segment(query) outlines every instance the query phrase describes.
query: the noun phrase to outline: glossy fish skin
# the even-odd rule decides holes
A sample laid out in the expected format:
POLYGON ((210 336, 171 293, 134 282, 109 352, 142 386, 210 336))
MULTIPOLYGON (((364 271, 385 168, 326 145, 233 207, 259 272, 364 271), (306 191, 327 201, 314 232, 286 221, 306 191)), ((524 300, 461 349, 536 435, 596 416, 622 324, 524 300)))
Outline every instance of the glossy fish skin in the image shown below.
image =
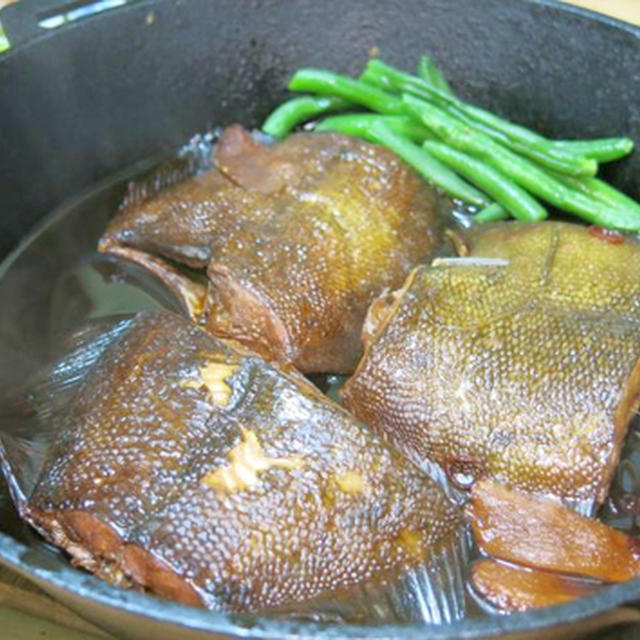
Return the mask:
POLYGON ((630 417, 638 405, 640 341, 640 255, 637 242, 629 238, 614 245, 589 228, 557 222, 532 225, 506 223, 472 233, 465 240, 470 258, 507 259, 509 265, 442 262, 440 266, 418 268, 409 276, 402 291, 373 304, 364 334, 369 345, 359 368, 343 389, 344 404, 365 423, 384 431, 418 463, 435 463, 458 489, 468 488, 476 479, 488 478, 528 492, 557 496, 585 512, 604 500, 630 417))
POLYGON ((296 133, 271 148, 258 144, 236 124, 224 131, 214 154, 214 169, 170 188, 142 202, 134 201, 117 214, 99 243, 102 251, 125 247, 141 250, 197 268, 206 267, 210 285, 200 320, 215 335, 237 339, 268 358, 293 363, 304 372, 350 373, 361 355, 360 332, 368 304, 386 288, 398 287, 412 267, 430 258, 441 238, 433 191, 391 152, 365 142, 335 134, 296 133))
POLYGON ((339 407, 326 399, 299 374, 285 372, 250 353, 241 353, 173 314, 164 312, 137 315, 129 331, 105 352, 77 392, 77 396, 31 497, 22 508, 22 514, 48 538, 71 553, 76 563, 118 584, 142 587, 157 595, 218 610, 251 611, 280 607, 336 592, 370 579, 390 580, 415 566, 424 565, 456 536, 463 516, 449 504, 440 488, 339 407))

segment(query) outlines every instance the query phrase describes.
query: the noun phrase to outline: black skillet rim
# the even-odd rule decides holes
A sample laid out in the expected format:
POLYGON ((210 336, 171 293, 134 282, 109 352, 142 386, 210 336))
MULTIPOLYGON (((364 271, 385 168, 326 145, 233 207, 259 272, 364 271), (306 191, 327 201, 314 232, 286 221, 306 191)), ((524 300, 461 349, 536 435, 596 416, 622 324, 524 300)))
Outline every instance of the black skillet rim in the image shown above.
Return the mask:
MULTIPOLYGON (((293 639, 313 636, 331 638, 410 638, 455 639, 488 637, 546 629, 592 619, 617 607, 640 601, 640 578, 627 583, 606 587, 596 594, 562 605, 545 609, 477 620, 466 620, 446 625, 386 625, 374 627, 328 624, 286 622, 247 615, 237 616, 207 611, 158 599, 154 597, 114 587, 82 571, 67 567, 47 569, 45 552, 33 550, 0 531, 0 562, 27 578, 35 578, 53 588, 107 607, 111 607, 140 618, 177 625, 194 631, 266 639, 293 639), (42 556, 42 566, 34 566, 34 554, 42 556)), ((523 3, 575 14, 627 32, 640 40, 640 28, 608 16, 551 0, 519 0, 523 3)), ((1 278, 16 258, 42 227, 71 204, 65 203, 42 221, 0 264, 1 278)), ((5 53, 3 57, 17 55, 32 44, 32 40, 5 53)), ((118 9, 122 11, 145 4, 144 0, 118 9)), ((71 23, 54 31, 59 32, 77 26, 71 23)), ((42 34, 37 40, 52 37, 54 32, 42 34)))

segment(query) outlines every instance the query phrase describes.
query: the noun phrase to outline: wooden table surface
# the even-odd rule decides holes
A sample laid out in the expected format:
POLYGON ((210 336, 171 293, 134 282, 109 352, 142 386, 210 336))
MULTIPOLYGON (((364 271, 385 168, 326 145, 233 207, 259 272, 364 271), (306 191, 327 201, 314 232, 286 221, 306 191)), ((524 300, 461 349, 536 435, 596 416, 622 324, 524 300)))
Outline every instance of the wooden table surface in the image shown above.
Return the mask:
POLYGON ((630 22, 640 26, 640 0, 567 0, 568 3, 580 6, 591 10, 610 15, 619 19, 630 22))
MULTIPOLYGON (((54 601, 36 587, 24 579, 5 569, 0 567, 0 620, 3 626, 0 635, 1 640, 91 640, 104 640, 110 637, 69 610, 54 601)), ((610 15, 619 19, 640 25, 640 0, 567 0, 572 4, 610 15)), ((640 628, 621 630, 599 636, 600 640, 640 640, 640 628)), ((0 8, 7 4, 16 0, 0 0, 0 8)))

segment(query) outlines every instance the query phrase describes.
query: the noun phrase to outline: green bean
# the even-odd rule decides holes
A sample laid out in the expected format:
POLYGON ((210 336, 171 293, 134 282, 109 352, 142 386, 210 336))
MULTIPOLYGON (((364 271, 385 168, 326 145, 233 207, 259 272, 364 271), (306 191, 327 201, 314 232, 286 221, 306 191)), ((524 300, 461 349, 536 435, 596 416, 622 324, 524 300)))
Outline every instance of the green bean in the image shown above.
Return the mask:
POLYGON ((388 76, 375 72, 366 67, 359 77, 359 81, 363 82, 371 86, 379 88, 393 95, 400 95, 401 91, 396 85, 396 83, 392 82, 388 76))
POLYGON ((502 206, 497 203, 494 203, 481 210, 472 217, 474 221, 481 224, 494 222, 509 219, 509 214, 502 206))
POLYGON ((557 174, 553 174, 555 178, 563 182, 566 186, 582 193, 610 206, 636 212, 640 217, 640 203, 639 203, 600 179, 588 177, 578 178, 557 174))
POLYGON ((437 86, 437 82, 435 73, 436 67, 432 59, 429 56, 423 55, 419 59, 416 68, 416 75, 426 82, 434 86, 437 86))
POLYGON ((607 162, 619 159, 631 153, 634 147, 634 142, 630 138, 622 137, 615 137, 611 138, 606 138, 587 140, 563 140, 553 141, 554 147, 566 152, 581 154, 589 158, 592 158, 600 162, 607 162))
POLYGON ((503 133, 495 130, 484 124, 474 120, 457 107, 443 108, 451 115, 457 118, 468 126, 486 134, 510 149, 534 161, 548 169, 569 175, 579 176, 596 174, 598 163, 591 159, 577 159, 576 155, 567 152, 559 149, 551 148, 543 152, 519 141, 511 139, 503 133))
POLYGON ((315 126, 314 131, 320 132, 325 131, 335 131, 356 137, 363 138, 370 141, 374 141, 369 132, 371 126, 376 122, 381 122, 397 135, 404 137, 415 142, 421 143, 433 136, 429 130, 413 118, 406 116, 389 116, 367 113, 356 113, 329 117, 322 120, 315 126))
POLYGON ((262 125, 263 132, 277 139, 283 138, 296 126, 318 115, 331 111, 348 108, 351 104, 340 98, 327 96, 304 96, 295 98, 283 103, 272 112, 262 125))
POLYGON ((367 64, 365 75, 373 83, 377 80, 388 87, 393 87, 396 91, 408 93, 435 102, 440 106, 448 106, 457 107, 475 119, 503 133, 509 137, 513 136, 523 142, 536 145, 542 143, 546 145, 552 142, 530 130, 505 120, 488 111, 475 107, 440 89, 427 83, 421 79, 401 71, 376 59, 371 59, 367 64))
MULTIPOLYGON (((550 148, 544 152, 520 142, 512 139, 508 139, 503 143, 514 151, 530 159, 535 161, 543 167, 571 176, 584 177, 594 176, 597 172, 598 168, 598 164, 595 159, 577 156, 563 151, 550 148)), ((497 136, 493 136, 496 140, 500 142, 497 136)))
POLYGON ((377 59, 369 60, 361 77, 367 81, 370 85, 383 88, 388 91, 393 91, 397 93, 408 92, 414 90, 423 92, 431 100, 443 105, 451 105, 456 106, 461 102, 457 97, 430 84, 421 79, 399 70, 377 59))
POLYGON ((369 128, 369 134, 375 142, 390 149, 411 166, 429 182, 441 188, 451 195, 463 201, 482 206, 490 204, 490 199, 463 180, 447 167, 434 158, 429 152, 406 139, 396 134, 382 122, 376 122, 369 128))
POLYGON ((480 158, 499 170, 533 194, 561 209, 575 214, 590 222, 601 226, 623 230, 640 230, 640 216, 627 210, 611 207, 599 201, 591 199, 567 187, 529 161, 519 156, 482 133, 464 126, 443 110, 404 94, 403 99, 411 110, 433 131, 451 146, 480 158))
POLYGON ((443 91, 451 94, 453 93, 446 79, 429 56, 424 55, 420 57, 417 67, 417 73, 420 78, 437 88, 443 91))
POLYGON ((326 70, 305 68, 297 71, 289 82, 288 88, 293 91, 308 91, 325 95, 337 96, 347 101, 363 105, 374 111, 382 113, 404 115, 404 108, 400 99, 364 82, 326 70))
POLYGON ((552 169, 574 175, 595 175, 598 167, 596 160, 554 146, 554 142, 524 127, 514 124, 487 111, 466 103, 452 95, 438 89, 420 79, 400 71, 377 60, 370 60, 361 78, 369 84, 408 93, 444 108, 449 109, 459 117, 462 113, 465 117, 465 122, 470 126, 482 125, 483 132, 520 153, 526 155, 552 169))
POLYGON ((529 145, 543 152, 548 151, 553 145, 553 141, 521 125, 515 124, 488 111, 470 104, 464 104, 464 110, 468 115, 478 121, 503 133, 511 139, 529 145))
POLYGON ((423 146, 436 158, 456 171, 484 192, 490 195, 516 218, 525 221, 537 221, 545 219, 548 215, 545 209, 531 196, 523 189, 498 171, 485 163, 452 148, 440 142, 427 141, 423 146))

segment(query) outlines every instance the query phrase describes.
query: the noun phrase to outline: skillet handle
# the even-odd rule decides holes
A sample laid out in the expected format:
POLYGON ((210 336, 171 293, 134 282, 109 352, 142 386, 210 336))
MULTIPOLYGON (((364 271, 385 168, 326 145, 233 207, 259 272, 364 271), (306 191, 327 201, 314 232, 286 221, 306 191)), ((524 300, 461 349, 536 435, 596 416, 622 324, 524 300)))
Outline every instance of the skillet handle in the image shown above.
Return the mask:
POLYGON ((65 16, 81 17, 83 15, 89 15, 118 7, 124 4, 126 0, 19 0, 21 1, 10 4, 0 11, 0 20, 6 36, 13 49, 29 41, 46 34, 56 27, 66 23, 65 16))

